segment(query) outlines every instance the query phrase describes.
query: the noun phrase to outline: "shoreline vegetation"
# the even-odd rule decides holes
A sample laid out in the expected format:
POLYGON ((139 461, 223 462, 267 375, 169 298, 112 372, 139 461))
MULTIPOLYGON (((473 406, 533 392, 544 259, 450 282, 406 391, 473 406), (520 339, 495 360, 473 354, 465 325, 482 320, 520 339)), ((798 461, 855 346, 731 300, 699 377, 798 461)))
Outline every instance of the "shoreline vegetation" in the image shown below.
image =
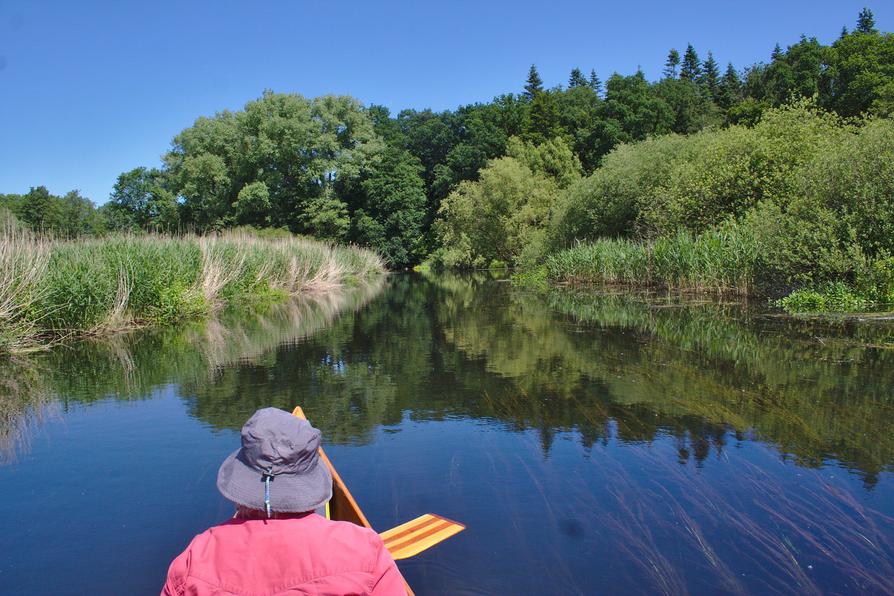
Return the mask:
POLYGON ((245 229, 204 236, 190 235, 177 236, 116 234, 104 237, 56 241, 28 231, 8 216, 0 231, 0 355, 44 349, 64 339, 102 335, 208 316, 230 305, 275 303, 296 296, 328 293, 346 286, 361 285, 384 271, 382 259, 370 250, 290 236, 266 237, 245 229))
POLYGON ((642 70, 601 80, 594 70, 573 68, 565 84, 548 87, 533 64, 522 89, 452 110, 407 109, 393 115, 384 105, 365 105, 352 96, 327 95, 313 98, 268 90, 239 109, 201 117, 174 137, 158 168, 137 167, 119 175, 107 202, 98 208, 76 190, 57 197, 40 185, 23 194, 0 194, 0 203, 31 229, 60 238, 189 230, 203 236, 246 226, 370 248, 392 268, 465 269, 505 266, 545 283, 586 282, 665 287, 676 290, 767 297, 789 312, 825 312, 885 308, 894 301, 894 36, 877 28, 871 9, 863 8, 854 25, 826 44, 805 35, 786 47, 777 44, 767 58, 741 68, 719 62, 710 50, 701 56, 692 45, 669 51, 662 75, 650 81, 642 70))
POLYGON ((844 119, 820 109, 809 100, 769 110, 757 125, 704 131, 685 137, 671 135, 621 147, 611 153, 591 176, 574 181, 554 202, 533 256, 521 250, 510 259, 519 270, 515 283, 541 285, 549 283, 604 284, 632 287, 658 287, 685 292, 764 297, 790 313, 827 312, 889 308, 894 302, 894 123, 889 119, 844 119))

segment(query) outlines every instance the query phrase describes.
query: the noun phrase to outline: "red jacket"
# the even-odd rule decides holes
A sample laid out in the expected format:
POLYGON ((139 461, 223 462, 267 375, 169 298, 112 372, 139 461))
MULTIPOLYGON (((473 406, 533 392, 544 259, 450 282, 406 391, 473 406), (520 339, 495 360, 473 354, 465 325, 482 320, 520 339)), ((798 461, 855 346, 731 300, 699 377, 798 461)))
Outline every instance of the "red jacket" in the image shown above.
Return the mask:
POLYGON ((172 562, 162 596, 185 595, 198 596, 232 594, 257 596, 279 594, 304 595, 407 595, 405 584, 391 556, 378 535, 371 530, 345 522, 333 522, 313 513, 294 518, 266 520, 232 520, 210 529, 195 537, 185 551, 172 562))

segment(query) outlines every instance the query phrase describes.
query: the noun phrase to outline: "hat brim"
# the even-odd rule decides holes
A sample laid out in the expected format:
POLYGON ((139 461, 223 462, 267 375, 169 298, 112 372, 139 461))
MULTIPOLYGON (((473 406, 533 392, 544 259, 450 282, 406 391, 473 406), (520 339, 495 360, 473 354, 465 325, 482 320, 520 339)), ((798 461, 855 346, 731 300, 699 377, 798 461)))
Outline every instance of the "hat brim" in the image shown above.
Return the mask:
MULTIPOLYGON (((294 513, 312 511, 324 505, 332 496, 332 478, 328 468, 323 461, 318 459, 315 466, 300 474, 283 474, 274 476, 270 483, 270 506, 272 511, 294 513)), ((217 481, 218 488, 224 497, 237 504, 261 511, 265 510, 265 483, 261 473, 243 462, 238 456, 241 450, 237 449, 224 461, 219 470, 217 481)))

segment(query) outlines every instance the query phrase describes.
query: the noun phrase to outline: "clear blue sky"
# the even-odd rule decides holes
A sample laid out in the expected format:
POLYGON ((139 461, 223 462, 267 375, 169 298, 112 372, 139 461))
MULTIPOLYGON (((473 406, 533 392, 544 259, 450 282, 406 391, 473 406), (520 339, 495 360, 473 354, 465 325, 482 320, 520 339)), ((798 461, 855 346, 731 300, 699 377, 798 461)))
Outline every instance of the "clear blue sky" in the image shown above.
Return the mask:
POLYGON ((669 48, 693 43, 703 58, 710 48, 722 65, 731 60, 738 68, 768 58, 776 41, 786 47, 804 33, 828 44, 837 37, 843 24, 852 29, 860 8, 869 5, 881 30, 894 30, 894 4, 888 0, 771 0, 694 2, 525 0, 425 2, 313 0, 180 0, 174 1, 0 0, 0 192, 27 192, 29 187, 43 184, 58 195, 75 188, 99 204, 105 202, 118 174, 137 166, 158 166, 174 135, 200 116, 240 107, 266 89, 314 96, 329 93, 352 94, 363 102, 388 105, 394 114, 403 107, 449 109, 522 88, 530 63, 536 63, 547 86, 565 84, 571 67, 595 68, 603 80, 614 71, 629 75, 640 65, 649 78, 657 78, 669 48))

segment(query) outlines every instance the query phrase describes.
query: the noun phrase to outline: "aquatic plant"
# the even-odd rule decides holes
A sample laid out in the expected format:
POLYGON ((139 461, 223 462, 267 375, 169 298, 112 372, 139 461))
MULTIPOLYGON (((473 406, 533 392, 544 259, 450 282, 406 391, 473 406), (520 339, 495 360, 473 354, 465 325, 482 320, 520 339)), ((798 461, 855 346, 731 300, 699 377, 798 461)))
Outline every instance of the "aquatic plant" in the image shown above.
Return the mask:
POLYGON ((201 237, 195 236, 174 237, 125 235, 67 241, 49 241, 8 224, 0 237, 0 354, 46 345, 59 338, 107 333, 204 315, 236 302, 260 302, 308 293, 325 292, 370 278, 385 269, 376 253, 353 247, 343 247, 299 237, 265 238, 243 231, 201 237))
POLYGON ((546 265, 549 277, 555 281, 618 284, 638 286, 660 285, 678 290, 741 294, 748 294, 754 291, 760 264, 760 250, 756 238, 746 229, 732 221, 697 235, 683 231, 648 242, 639 242, 625 238, 611 239, 600 239, 559 252, 546 258, 546 265))

